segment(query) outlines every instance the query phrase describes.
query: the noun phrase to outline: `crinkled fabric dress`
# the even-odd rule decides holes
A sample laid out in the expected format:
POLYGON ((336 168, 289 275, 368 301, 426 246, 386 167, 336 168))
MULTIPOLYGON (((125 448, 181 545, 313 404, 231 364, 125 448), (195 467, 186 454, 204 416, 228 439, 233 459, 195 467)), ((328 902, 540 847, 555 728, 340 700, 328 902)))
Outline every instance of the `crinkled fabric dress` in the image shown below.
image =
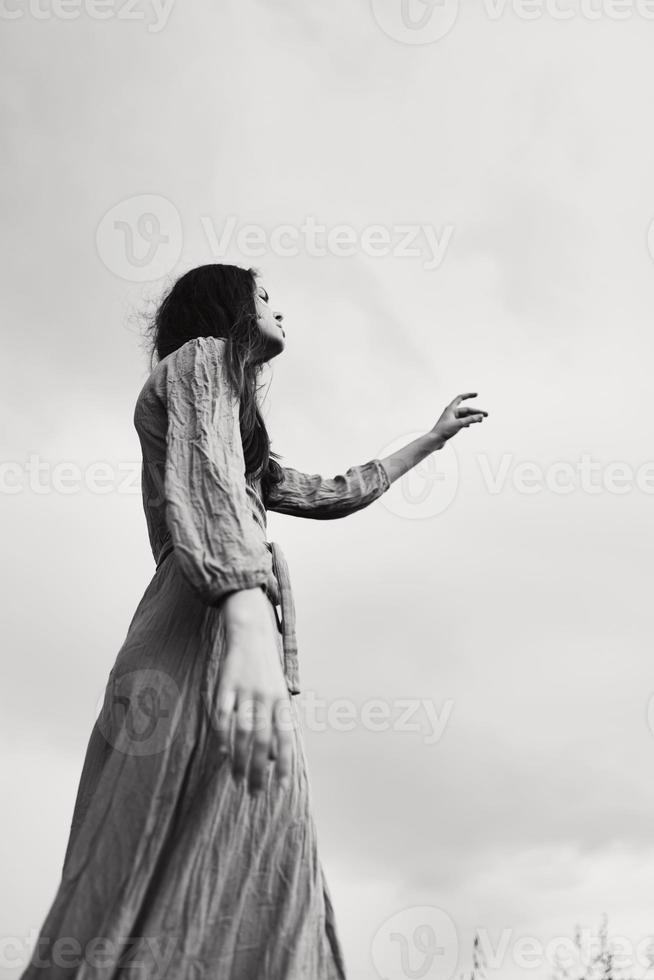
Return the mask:
POLYGON ((300 692, 292 592, 283 553, 266 535, 266 509, 319 520, 341 517, 367 506, 389 487, 388 475, 377 458, 330 479, 284 467, 284 481, 262 501, 260 483, 247 479, 239 425, 239 405, 225 375, 225 338, 202 337, 191 340, 156 365, 137 398, 134 420, 143 452, 142 482, 143 502, 156 570, 139 603, 109 676, 103 703, 91 734, 78 787, 61 880, 22 980, 301 980, 344 980, 346 973, 331 901, 319 857, 296 694, 300 692), (222 602, 229 591, 259 586, 269 597, 289 699, 294 745, 290 786, 281 788, 275 767, 269 765, 263 789, 254 796, 232 776, 230 758, 218 754, 214 721, 216 693, 226 649, 222 602))

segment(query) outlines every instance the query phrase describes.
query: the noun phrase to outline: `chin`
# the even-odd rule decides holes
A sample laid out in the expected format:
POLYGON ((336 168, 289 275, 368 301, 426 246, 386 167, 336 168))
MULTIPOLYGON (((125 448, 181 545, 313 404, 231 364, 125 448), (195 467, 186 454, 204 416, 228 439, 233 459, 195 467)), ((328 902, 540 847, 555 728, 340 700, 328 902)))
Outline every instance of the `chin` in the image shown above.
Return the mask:
POLYGON ((285 339, 277 335, 273 337, 269 337, 267 341, 265 352, 263 358, 264 361, 269 361, 283 352, 285 348, 285 339))

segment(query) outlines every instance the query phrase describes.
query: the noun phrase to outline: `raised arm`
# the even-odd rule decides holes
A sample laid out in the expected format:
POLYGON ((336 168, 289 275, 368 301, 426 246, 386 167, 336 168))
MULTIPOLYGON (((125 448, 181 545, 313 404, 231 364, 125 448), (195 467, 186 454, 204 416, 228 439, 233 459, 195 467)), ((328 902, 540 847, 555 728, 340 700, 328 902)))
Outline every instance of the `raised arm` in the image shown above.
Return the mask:
POLYGON ((387 472, 379 459, 375 458, 365 463, 350 467, 345 473, 329 478, 316 474, 309 474, 290 467, 282 467, 284 481, 270 489, 264 501, 265 509, 289 515, 322 520, 344 517, 368 506, 388 489, 390 482, 387 472))
POLYGON ((332 519, 346 516, 367 506, 383 494, 393 482, 433 452, 442 449, 446 442, 462 429, 482 421, 489 414, 482 409, 461 405, 464 400, 475 397, 477 393, 466 393, 458 396, 449 403, 431 430, 383 459, 374 458, 365 463, 351 467, 344 474, 329 478, 316 474, 308 474, 289 467, 282 467, 283 481, 270 489, 264 500, 265 509, 285 514, 316 519, 332 519))

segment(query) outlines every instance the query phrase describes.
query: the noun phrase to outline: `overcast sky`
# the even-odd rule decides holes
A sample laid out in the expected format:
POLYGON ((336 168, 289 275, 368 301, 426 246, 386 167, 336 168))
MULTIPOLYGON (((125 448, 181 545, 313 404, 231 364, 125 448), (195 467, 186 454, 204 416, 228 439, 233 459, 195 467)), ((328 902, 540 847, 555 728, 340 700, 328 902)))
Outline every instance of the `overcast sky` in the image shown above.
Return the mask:
POLYGON ((651 933, 654 785, 651 553, 654 457, 652 429, 653 174, 654 19, 646 1, 454 4, 402 6, 400 0, 153 3, 95 5, 91 0, 11 0, 2 14, 3 197, 3 491, 3 781, 1 933, 16 940, 3 957, 0 978, 19 976, 9 963, 39 927, 57 888, 84 751, 106 679, 153 569, 138 485, 139 447, 131 412, 148 370, 140 319, 171 279, 196 264, 223 260, 261 269, 274 308, 284 311, 288 348, 270 364, 264 408, 274 447, 289 465, 330 476, 393 450, 431 427, 456 393, 476 390, 490 418, 462 434, 366 510, 340 521, 316 522, 269 514, 269 535, 287 554, 296 599, 307 753, 323 863, 353 980, 451 979, 467 968, 476 929, 503 980, 547 977, 553 942, 608 915, 611 934, 642 944, 651 933), (347 698, 355 722, 323 724, 326 707, 347 698), (98 461, 114 475, 103 493, 89 481, 98 461), (38 485, 26 471, 30 458, 42 467, 38 485), (388 714, 365 714, 379 698, 388 714))

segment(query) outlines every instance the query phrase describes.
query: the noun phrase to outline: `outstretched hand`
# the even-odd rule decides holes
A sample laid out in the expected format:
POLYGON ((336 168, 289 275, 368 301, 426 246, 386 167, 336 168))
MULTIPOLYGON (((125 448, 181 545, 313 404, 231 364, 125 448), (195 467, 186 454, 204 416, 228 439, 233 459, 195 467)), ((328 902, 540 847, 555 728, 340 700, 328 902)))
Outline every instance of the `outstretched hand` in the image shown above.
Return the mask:
POLYGON ((465 406, 461 404, 464 400, 477 397, 477 393, 466 393, 456 396, 447 406, 431 431, 438 436, 445 442, 458 433, 461 429, 466 428, 472 424, 482 422, 484 418, 488 416, 488 412, 473 406, 465 406))

